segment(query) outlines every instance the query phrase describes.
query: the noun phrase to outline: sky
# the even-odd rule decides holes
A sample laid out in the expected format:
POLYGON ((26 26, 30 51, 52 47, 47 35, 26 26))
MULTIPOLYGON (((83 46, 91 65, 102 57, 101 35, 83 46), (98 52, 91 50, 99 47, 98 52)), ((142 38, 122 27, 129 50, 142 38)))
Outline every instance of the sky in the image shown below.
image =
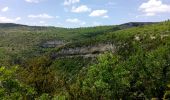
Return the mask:
POLYGON ((152 22, 163 21, 169 19, 170 19, 170 0, 0 0, 0 23, 14 23, 30 25, 43 26, 69 27, 85 27, 103 25, 116 25, 129 22, 152 22))

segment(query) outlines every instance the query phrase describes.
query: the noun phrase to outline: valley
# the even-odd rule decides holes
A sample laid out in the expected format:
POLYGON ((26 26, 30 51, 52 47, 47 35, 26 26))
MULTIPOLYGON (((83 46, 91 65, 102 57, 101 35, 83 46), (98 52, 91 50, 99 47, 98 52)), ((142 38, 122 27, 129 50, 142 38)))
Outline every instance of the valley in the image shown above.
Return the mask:
POLYGON ((73 28, 68 28, 37 26, 31 26, 9 23, 0 23, 0 67, 0 92, 0 99, 8 100, 12 99, 17 100, 95 100, 120 100, 118 99, 127 100, 137 100, 140 98, 147 99, 158 98, 156 99, 164 98, 168 98, 169 94, 170 74, 170 21, 168 20, 161 22, 132 22, 119 25, 73 28))

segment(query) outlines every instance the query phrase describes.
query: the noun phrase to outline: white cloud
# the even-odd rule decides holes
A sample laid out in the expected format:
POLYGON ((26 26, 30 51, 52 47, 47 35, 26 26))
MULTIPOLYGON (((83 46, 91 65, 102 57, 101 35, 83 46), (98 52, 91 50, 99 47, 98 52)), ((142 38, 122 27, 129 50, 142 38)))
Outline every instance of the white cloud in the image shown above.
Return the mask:
POLYGON ((139 10, 140 10, 145 13, 145 16, 154 16, 159 13, 170 13, 170 3, 169 5, 167 4, 163 4, 161 0, 149 0, 146 2, 141 4, 139 8, 139 10))
POLYGON ((99 26, 103 24, 98 22, 97 22, 93 22, 94 27, 95 26, 99 26))
POLYGON ((71 12, 78 13, 86 12, 90 12, 92 10, 85 5, 82 5, 78 7, 77 8, 73 6, 71 12))
POLYGON ((16 19, 15 17, 15 21, 17 21, 21 20, 21 17, 17 17, 16 19))
POLYGON ((86 22, 81 22, 80 25, 86 25, 86 22))
POLYGON ((145 16, 155 16, 157 14, 153 13, 146 13, 145 16))
POLYGON ((59 22, 58 21, 57 26, 63 26, 63 24, 59 22))
POLYGON ((66 22, 75 23, 79 23, 81 21, 79 19, 75 18, 73 19, 66 19, 66 22))
POLYGON ((41 21, 38 23, 43 24, 45 23, 45 21, 41 21))
POLYGON ((110 16, 107 15, 103 16, 103 18, 110 18, 108 17, 110 16))
POLYGON ((99 17, 108 18, 110 16, 107 15, 108 11, 106 10, 95 10, 88 16, 95 17, 99 17))
POLYGON ((72 4, 79 3, 81 1, 79 0, 65 0, 64 3, 65 6, 68 6, 72 4))
POLYGON ((25 0, 26 2, 31 3, 39 3, 41 1, 39 0, 25 0))
POLYGON ((0 23, 7 23, 14 22, 14 19, 12 19, 5 17, 0 17, 0 23))
POLYGON ((4 12, 8 11, 10 9, 8 7, 4 7, 4 9, 3 7, 1 11, 4 12))
POLYGON ((66 22, 77 24, 81 25, 85 25, 87 23, 76 18, 72 18, 74 19, 66 19, 66 22))
POLYGON ((57 19, 61 17, 60 16, 56 16, 57 19))
POLYGON ((28 15, 29 18, 34 18, 47 19, 51 19, 55 17, 49 15, 45 13, 42 14, 36 15, 28 15))
POLYGON ((4 17, 0 16, 0 23, 13 23, 18 21, 22 19, 19 17, 13 19, 11 18, 4 17))

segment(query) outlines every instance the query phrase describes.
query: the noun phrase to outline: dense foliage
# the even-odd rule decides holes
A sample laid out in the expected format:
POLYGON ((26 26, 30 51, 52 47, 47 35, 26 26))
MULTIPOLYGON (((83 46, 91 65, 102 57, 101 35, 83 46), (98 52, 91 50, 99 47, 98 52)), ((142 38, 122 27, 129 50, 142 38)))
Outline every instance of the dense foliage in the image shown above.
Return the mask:
POLYGON ((5 67, 0 67, 0 99, 8 100, 12 99, 16 100, 20 99, 53 100, 101 100, 117 100, 121 99, 126 100, 136 99, 134 100, 143 99, 150 99, 154 98, 161 99, 170 99, 170 26, 170 22, 168 21, 159 23, 146 25, 143 26, 137 25, 139 27, 130 27, 126 28, 121 26, 105 26, 85 28, 69 29, 50 27, 34 27, 15 25, 10 26, 8 23, 6 27, 0 27, 0 65, 5 67), (104 53, 98 53, 97 57, 79 55, 75 55, 59 57, 55 57, 53 56, 64 49, 69 51, 69 48, 74 48, 90 46, 102 43, 108 43, 116 45, 114 52, 108 50, 104 53), (65 42, 61 45, 52 47, 44 46, 44 43, 50 43, 55 40, 65 42))

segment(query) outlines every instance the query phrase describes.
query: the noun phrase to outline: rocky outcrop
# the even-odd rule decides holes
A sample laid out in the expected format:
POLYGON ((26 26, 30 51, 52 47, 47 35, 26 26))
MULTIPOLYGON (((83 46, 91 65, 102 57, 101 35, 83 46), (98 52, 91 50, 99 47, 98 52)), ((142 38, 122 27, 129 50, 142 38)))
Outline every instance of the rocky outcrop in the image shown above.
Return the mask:
POLYGON ((52 56, 56 58, 59 57, 72 57, 77 56, 90 57, 94 57, 98 55, 99 54, 103 53, 107 51, 113 52, 114 53, 116 48, 115 45, 114 45, 110 43, 105 43, 107 44, 101 43, 100 44, 89 46, 85 46, 72 48, 68 48, 62 49, 59 51, 52 54, 52 56))
POLYGON ((53 58, 57 58, 72 57, 83 57, 87 58, 91 57, 95 57, 100 54, 105 53, 103 52, 109 51, 113 53, 115 52, 116 48, 114 44, 110 43, 100 43, 92 45, 87 46, 75 47, 67 47, 66 44, 69 44, 64 41, 56 40, 50 40, 52 41, 47 41, 41 44, 41 47, 46 48, 59 48, 58 51, 54 52, 53 51, 51 55, 53 58))

